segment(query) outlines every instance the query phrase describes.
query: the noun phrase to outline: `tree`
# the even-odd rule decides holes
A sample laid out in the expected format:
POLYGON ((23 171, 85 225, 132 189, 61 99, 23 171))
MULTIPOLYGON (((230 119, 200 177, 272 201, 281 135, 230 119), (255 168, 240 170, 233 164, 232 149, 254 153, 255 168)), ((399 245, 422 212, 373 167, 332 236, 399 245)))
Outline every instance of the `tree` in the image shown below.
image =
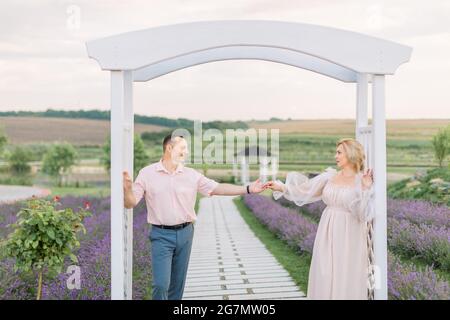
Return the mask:
MULTIPOLYGON (((135 134, 134 137, 134 150, 133 173, 133 177, 136 177, 139 170, 146 166, 149 161, 149 157, 145 149, 145 145, 143 141, 139 135, 135 134)), ((111 139, 108 137, 103 147, 104 153, 101 160, 104 166, 109 173, 110 170, 111 163, 110 160, 111 157, 110 152, 110 143, 111 139)))
POLYGON ((47 174, 54 178, 57 182, 58 186, 62 186, 62 181, 64 176, 69 173, 70 169, 75 163, 77 156, 76 151, 72 145, 68 143, 64 143, 60 144, 54 144, 46 153, 43 158, 43 162, 42 171, 47 174))
POLYGON ((26 149, 22 147, 18 146, 17 145, 14 149, 8 156, 9 170, 10 168, 11 173, 16 174, 22 176, 29 174, 31 171, 31 167, 28 162, 31 161, 31 153, 26 149))
POLYGON ((85 208, 80 208, 79 212, 74 212, 72 208, 67 208, 58 210, 54 207, 58 204, 59 197, 55 197, 54 201, 42 200, 34 198, 27 201, 27 207, 21 209, 17 215, 18 219, 16 223, 11 225, 13 229, 6 240, 0 243, 4 250, 2 250, 7 257, 15 259, 14 271, 29 272, 37 272, 38 284, 36 299, 40 300, 42 293, 42 287, 44 272, 47 271, 49 276, 53 277, 61 273, 65 258, 68 257, 75 263, 79 263, 77 258, 72 251, 80 246, 77 236, 78 231, 86 232, 82 222, 85 217, 92 214, 85 210, 89 208, 85 203, 85 208))
POLYGON ((450 152, 450 125, 446 128, 440 129, 437 134, 433 137, 432 142, 434 150, 435 157, 438 162, 440 167, 442 167, 442 163, 450 152))

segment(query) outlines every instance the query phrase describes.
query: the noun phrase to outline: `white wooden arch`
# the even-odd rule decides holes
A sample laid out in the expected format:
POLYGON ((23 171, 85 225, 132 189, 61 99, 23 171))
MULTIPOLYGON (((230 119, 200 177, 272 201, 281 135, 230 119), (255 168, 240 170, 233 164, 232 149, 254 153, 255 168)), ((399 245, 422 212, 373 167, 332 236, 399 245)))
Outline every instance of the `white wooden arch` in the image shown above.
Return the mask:
POLYGON ((346 82, 356 82, 356 73, 348 69, 329 62, 325 60, 294 51, 280 48, 251 46, 229 46, 200 51, 187 54, 155 63, 137 70, 133 73, 133 80, 139 82, 148 81, 163 75, 186 68, 210 62, 229 60, 260 60, 280 63, 304 69, 328 76, 329 77, 346 82))
POLYGON ((355 135, 364 145, 368 156, 367 163, 374 169, 376 218, 374 222, 374 235, 373 244, 377 281, 375 289, 375 299, 387 299, 387 245, 386 222, 386 137, 385 114, 385 75, 392 75, 401 64, 409 61, 412 48, 389 41, 353 32, 327 27, 292 22, 232 20, 228 21, 203 21, 164 26, 126 33, 87 42, 88 55, 97 61, 103 70, 110 70, 111 76, 111 299, 132 299, 132 210, 124 210, 123 199, 122 170, 133 172, 133 81, 147 81, 171 72, 208 62, 238 59, 255 59, 281 63, 308 70, 345 82, 356 83, 356 118, 355 135), (368 126, 368 85, 372 84, 372 125, 368 126))

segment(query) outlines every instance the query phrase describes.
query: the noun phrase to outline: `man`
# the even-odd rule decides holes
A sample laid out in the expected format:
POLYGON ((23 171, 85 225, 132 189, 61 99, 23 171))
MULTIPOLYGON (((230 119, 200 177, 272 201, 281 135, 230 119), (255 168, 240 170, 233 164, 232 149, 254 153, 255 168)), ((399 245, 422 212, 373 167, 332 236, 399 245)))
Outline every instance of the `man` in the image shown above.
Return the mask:
POLYGON ((163 141, 163 157, 159 162, 151 164, 141 169, 134 183, 127 172, 123 172, 124 184, 124 207, 133 208, 144 196, 147 207, 147 220, 151 224, 150 239, 152 247, 153 295, 153 300, 181 300, 183 294, 191 249, 194 229, 193 222, 197 219, 194 209, 197 191, 206 196, 219 195, 241 195, 247 193, 258 193, 264 190, 265 186, 257 180, 247 186, 239 186, 230 184, 220 183, 206 177, 192 168, 184 167, 183 163, 188 155, 187 142, 182 136, 167 135, 163 141))

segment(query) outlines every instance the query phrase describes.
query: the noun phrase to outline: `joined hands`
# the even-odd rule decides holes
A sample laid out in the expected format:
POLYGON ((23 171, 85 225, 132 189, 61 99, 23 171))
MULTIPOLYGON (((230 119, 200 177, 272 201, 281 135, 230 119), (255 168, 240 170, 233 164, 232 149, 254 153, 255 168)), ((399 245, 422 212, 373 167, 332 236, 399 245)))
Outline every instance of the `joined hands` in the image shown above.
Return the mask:
POLYGON ((278 182, 274 181, 269 181, 265 183, 260 182, 260 179, 257 179, 257 180, 252 183, 251 183, 249 188, 251 193, 259 193, 267 189, 271 189, 273 191, 283 191, 282 185, 278 182))

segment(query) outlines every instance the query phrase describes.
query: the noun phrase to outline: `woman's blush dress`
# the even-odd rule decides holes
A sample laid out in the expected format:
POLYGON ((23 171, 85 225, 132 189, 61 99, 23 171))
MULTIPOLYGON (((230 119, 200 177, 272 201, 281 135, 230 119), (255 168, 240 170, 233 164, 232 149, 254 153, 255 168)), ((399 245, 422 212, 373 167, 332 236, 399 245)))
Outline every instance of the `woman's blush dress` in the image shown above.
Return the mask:
POLYGON ((287 174, 286 182, 283 186, 284 192, 275 191, 273 195, 276 200, 282 196, 300 206, 305 204, 321 200, 326 204, 320 220, 314 244, 310 268, 307 295, 309 299, 357 299, 364 300, 368 298, 368 275, 367 222, 374 218, 373 197, 373 187, 363 191, 361 182, 362 173, 356 175, 354 185, 343 185, 337 184, 332 180, 337 173, 336 169, 328 168, 325 172, 311 179, 297 172, 291 172, 287 174))

